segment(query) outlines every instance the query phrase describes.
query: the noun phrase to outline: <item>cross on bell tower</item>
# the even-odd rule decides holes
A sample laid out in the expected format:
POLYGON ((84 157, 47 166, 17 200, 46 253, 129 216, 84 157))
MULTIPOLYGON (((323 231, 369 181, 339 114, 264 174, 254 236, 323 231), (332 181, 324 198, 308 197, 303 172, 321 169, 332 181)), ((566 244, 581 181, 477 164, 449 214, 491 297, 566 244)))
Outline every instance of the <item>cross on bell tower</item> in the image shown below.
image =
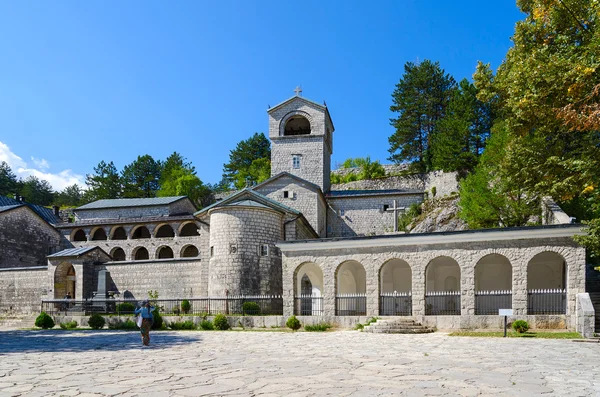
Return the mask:
POLYGON ((301 86, 297 86, 294 91, 296 94, 296 96, 301 96, 302 90, 300 87, 301 86))

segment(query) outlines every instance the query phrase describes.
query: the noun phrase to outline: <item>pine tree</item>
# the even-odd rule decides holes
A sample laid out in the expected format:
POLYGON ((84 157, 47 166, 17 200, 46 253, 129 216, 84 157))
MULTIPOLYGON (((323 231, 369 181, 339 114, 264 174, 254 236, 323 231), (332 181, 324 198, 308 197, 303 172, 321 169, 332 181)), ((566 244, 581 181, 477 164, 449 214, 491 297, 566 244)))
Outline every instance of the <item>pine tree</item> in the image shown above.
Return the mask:
POLYGON ((251 138, 239 142, 234 149, 230 151, 229 163, 225 164, 223 168, 223 177, 227 180, 229 184, 233 185, 238 189, 244 188, 247 183, 259 183, 266 179, 270 176, 270 156, 271 154, 270 143, 263 133, 255 133, 251 138), (261 161, 255 162, 257 160, 261 161))
POLYGON ((19 191, 19 185, 18 180, 16 176, 13 172, 10 166, 3 160, 0 164, 0 195, 8 196, 12 196, 19 191))
POLYGON ((149 155, 138 156, 136 160, 130 164, 125 166, 121 174, 123 185, 123 197, 130 198, 147 198, 156 197, 156 192, 160 189, 161 165, 160 161, 156 161, 149 155))
POLYGON ((104 199, 115 199, 121 197, 122 189, 121 179, 118 171, 113 162, 106 163, 105 161, 101 161, 94 169, 94 174, 86 174, 86 184, 88 188, 84 194, 83 201, 88 202, 104 199))

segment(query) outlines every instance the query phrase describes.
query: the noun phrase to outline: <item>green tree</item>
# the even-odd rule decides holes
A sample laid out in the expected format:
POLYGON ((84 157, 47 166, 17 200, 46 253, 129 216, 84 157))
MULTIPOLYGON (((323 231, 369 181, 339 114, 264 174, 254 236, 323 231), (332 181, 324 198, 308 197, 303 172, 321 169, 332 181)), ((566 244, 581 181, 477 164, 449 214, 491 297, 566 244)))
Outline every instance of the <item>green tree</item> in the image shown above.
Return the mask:
POLYGON ((398 117, 390 119, 390 123, 396 130, 393 135, 389 137, 390 146, 389 150, 390 155, 389 160, 399 163, 409 162, 415 171, 424 172, 432 169, 431 142, 439 121, 444 117, 451 96, 456 84, 454 78, 443 71, 438 63, 427 60, 418 64, 407 62, 404 67, 404 74, 397 85, 392 95, 393 103, 389 110, 398 113, 398 117))
POLYGON ((41 180, 34 176, 28 176, 23 182, 21 187, 20 194, 26 202, 46 206, 50 205, 52 202, 54 197, 54 193, 51 185, 45 180, 41 180))
POLYGON ((240 141, 236 146, 236 148, 230 151, 229 162, 223 166, 223 176, 231 186, 231 184, 238 189, 244 188, 247 183, 259 183, 266 179, 270 176, 270 156, 271 154, 270 143, 263 133, 256 133, 247 140, 240 141))
POLYGON ((173 171, 183 169, 187 170, 191 174, 196 175, 195 167, 189 162, 180 154, 174 151, 162 164, 162 168, 160 180, 160 185, 162 186, 164 182, 170 178, 173 171))
POLYGON ((446 116, 440 120, 436 131, 432 138, 431 148, 432 158, 432 168, 447 171, 460 171, 465 172, 473 170, 485 146, 485 142, 488 137, 491 126, 491 105, 476 98, 477 88, 465 78, 459 82, 458 87, 453 93, 447 108, 446 116))
POLYGON ((203 207, 212 203, 213 197, 210 187, 203 184, 201 180, 188 168, 179 168, 171 169, 169 179, 165 180, 157 194, 158 197, 181 196, 187 196, 197 207, 203 207))
POLYGON ((121 174, 123 185, 123 197, 130 198, 147 198, 156 197, 156 194, 160 187, 161 169, 162 167, 160 161, 156 161, 149 155, 137 156, 137 159, 130 164, 125 166, 121 174))
POLYGON ((115 199, 121 197, 122 189, 121 179, 118 171, 113 162, 106 163, 105 161, 101 161, 94 169, 94 174, 86 174, 86 181, 87 189, 84 195, 84 201, 89 202, 104 199, 115 199))
POLYGON ((79 206, 82 202, 83 197, 83 193, 80 187, 76 184, 64 188, 62 191, 55 194, 54 205, 72 207, 79 206))
POLYGON ((18 180, 16 176, 13 172, 10 166, 3 160, 0 164, 0 195, 8 196, 12 196, 19 191, 19 184, 18 180))

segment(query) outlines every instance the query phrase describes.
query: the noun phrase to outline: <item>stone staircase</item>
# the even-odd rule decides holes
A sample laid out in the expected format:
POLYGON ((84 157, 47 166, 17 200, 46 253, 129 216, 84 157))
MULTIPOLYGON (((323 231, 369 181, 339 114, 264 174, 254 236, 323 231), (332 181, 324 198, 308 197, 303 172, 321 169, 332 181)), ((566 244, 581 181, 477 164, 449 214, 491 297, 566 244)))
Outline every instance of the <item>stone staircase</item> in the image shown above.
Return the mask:
POLYGON ((378 319, 376 322, 364 327, 362 332, 377 333, 414 334, 430 333, 435 331, 433 329, 426 327, 416 322, 410 318, 395 317, 393 318, 378 319))
POLYGON ((0 316, 0 330, 11 330, 25 328, 30 328, 34 327, 37 315, 15 314, 4 314, 0 316))
POLYGON ((595 315, 595 332, 600 334, 600 272, 593 269, 593 266, 588 265, 586 276, 586 292, 588 292, 591 300, 594 307, 595 315))

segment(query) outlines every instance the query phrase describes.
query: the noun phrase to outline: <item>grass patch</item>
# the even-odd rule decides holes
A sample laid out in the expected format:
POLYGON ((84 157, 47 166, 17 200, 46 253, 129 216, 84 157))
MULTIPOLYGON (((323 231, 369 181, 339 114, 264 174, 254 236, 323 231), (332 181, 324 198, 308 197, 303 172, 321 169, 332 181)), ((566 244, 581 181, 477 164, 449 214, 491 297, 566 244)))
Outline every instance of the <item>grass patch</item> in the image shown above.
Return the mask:
POLYGON ((308 332, 324 332, 328 330, 330 328, 332 328, 332 325, 327 323, 318 323, 320 324, 312 325, 305 325, 304 329, 308 332))
MULTIPOLYGON (((514 338, 527 338, 550 339, 579 339, 583 337, 577 332, 545 332, 527 332, 523 333, 511 332, 507 332, 507 337, 514 338)), ((454 332, 449 334, 449 336, 457 336, 480 337, 503 337, 504 335, 503 331, 493 332, 460 331, 461 332, 454 332)))

